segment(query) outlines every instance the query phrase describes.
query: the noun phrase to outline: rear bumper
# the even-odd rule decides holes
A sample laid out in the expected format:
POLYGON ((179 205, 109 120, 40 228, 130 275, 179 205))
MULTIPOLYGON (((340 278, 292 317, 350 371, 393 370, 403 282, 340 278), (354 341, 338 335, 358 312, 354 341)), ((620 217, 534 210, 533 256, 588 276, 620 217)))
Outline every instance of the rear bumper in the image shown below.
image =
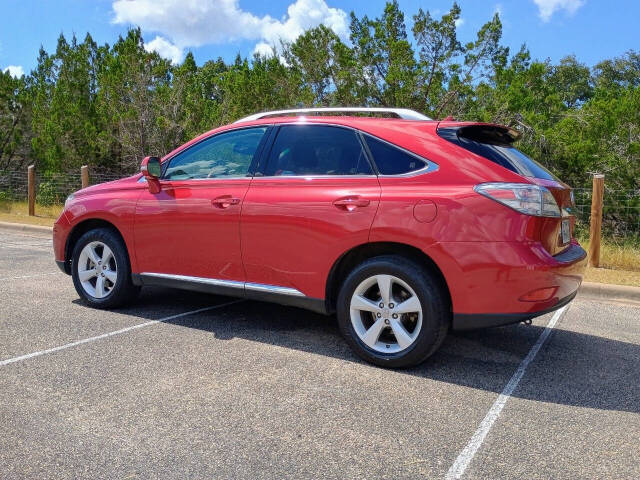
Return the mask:
POLYGON ((550 255, 539 242, 458 242, 438 245, 440 257, 432 256, 444 274, 451 294, 453 313, 453 329, 464 330, 503 325, 533 318, 557 309, 570 302, 575 296, 581 284, 586 266, 586 251, 574 240, 565 251, 555 256, 550 255))
POLYGON ((521 322, 552 312, 561 308, 571 302, 577 294, 577 289, 576 291, 561 299, 552 307, 532 313, 487 314, 453 314, 452 329, 458 331, 470 330, 502 326, 521 322))

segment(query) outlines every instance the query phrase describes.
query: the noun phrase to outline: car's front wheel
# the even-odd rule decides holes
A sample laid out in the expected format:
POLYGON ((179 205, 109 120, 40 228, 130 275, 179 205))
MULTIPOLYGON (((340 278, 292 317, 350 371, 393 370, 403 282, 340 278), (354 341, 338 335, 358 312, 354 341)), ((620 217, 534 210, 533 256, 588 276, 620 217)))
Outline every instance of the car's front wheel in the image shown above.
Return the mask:
POLYGON ((91 306, 99 308, 114 308, 125 304, 137 295, 139 288, 131 282, 131 270, 126 247, 120 237, 113 230, 106 228, 99 228, 85 232, 77 242, 73 251, 72 272, 73 282, 76 290, 83 300, 91 306))
POLYGON ((450 322, 450 312, 447 295, 441 282, 433 275, 414 262, 398 256, 381 256, 369 260, 356 267, 346 279, 340 291, 337 307, 339 325, 346 340, 359 356, 376 365, 393 368, 417 365, 433 354, 445 338, 450 322))

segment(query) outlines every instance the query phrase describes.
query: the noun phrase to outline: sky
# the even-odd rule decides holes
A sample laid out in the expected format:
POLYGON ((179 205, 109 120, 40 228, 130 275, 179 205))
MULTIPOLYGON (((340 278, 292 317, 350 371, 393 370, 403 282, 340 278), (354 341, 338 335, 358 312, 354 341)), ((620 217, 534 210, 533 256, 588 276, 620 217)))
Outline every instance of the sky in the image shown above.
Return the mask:
MULTIPOLYGON (((69 38, 75 33, 81 40, 88 31, 99 44, 112 44, 132 26, 141 26, 146 47, 175 62, 180 62, 188 50, 193 53, 198 64, 220 57, 231 62, 238 53, 249 57, 255 52, 268 53, 281 39, 292 41, 306 29, 323 23, 348 42, 349 13, 353 11, 359 16, 378 17, 383 11, 386 0, 58 0, 0 0, 0 70, 9 70, 14 76, 29 73, 35 66, 40 45, 50 52, 55 50, 58 36, 62 33, 69 38)), ((457 30, 460 41, 472 41, 480 27, 498 11, 503 23, 503 42, 514 54, 525 42, 534 59, 557 61, 566 55, 575 54, 579 61, 591 66, 604 59, 619 56, 631 49, 640 50, 640 0, 457 0, 463 12, 457 30)), ((451 7, 454 0, 398 0, 410 30, 413 16, 420 7, 438 18, 451 7)))

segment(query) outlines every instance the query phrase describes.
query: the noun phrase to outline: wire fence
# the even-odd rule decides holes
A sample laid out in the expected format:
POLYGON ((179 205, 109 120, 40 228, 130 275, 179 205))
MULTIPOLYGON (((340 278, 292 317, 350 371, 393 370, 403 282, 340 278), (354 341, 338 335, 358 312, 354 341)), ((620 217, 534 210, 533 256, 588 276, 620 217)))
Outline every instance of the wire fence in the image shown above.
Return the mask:
MULTIPOLYGON (((621 238, 633 237, 640 238, 640 190, 610 190, 605 187, 603 210, 603 234, 608 237, 621 238)), ((49 205, 62 204, 68 195, 82 188, 81 172, 79 170, 69 172, 47 175, 36 174, 36 202, 42 205, 49 205)), ((0 200, 23 201, 28 200, 28 188, 27 171, 0 174, 0 200)), ((577 230, 585 235, 588 233, 591 209, 592 189, 574 189, 576 206, 577 230)), ((93 185, 123 178, 124 174, 101 170, 91 167, 89 173, 89 184, 93 185)))
MULTIPOLYGON (((610 190, 605 187, 603 202, 602 232, 604 236, 616 238, 640 237, 640 190, 610 190)), ((575 189, 574 193, 577 224, 578 231, 588 233, 591 211, 592 189, 575 189)))
MULTIPOLYGON (((36 171, 35 183, 36 195, 36 203, 43 205, 63 204, 68 195, 82 188, 82 179, 80 169, 63 173, 41 175, 36 171)), ((22 172, 11 172, 0 175, 0 200, 19 201, 26 201, 28 197, 28 177, 26 170, 22 172)), ((89 174, 89 184, 93 185, 124 178, 126 175, 105 171, 90 169, 89 174)))

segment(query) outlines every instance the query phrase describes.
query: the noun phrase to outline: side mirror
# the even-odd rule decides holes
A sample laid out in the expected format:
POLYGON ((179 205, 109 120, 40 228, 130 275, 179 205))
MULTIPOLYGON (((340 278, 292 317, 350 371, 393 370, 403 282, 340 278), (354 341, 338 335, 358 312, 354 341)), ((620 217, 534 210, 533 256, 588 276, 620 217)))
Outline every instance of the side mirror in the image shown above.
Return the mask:
POLYGON ((147 156, 142 160, 140 169, 147 181, 148 186, 151 193, 159 193, 161 189, 159 178, 161 174, 161 166, 159 157, 151 156, 147 156))

